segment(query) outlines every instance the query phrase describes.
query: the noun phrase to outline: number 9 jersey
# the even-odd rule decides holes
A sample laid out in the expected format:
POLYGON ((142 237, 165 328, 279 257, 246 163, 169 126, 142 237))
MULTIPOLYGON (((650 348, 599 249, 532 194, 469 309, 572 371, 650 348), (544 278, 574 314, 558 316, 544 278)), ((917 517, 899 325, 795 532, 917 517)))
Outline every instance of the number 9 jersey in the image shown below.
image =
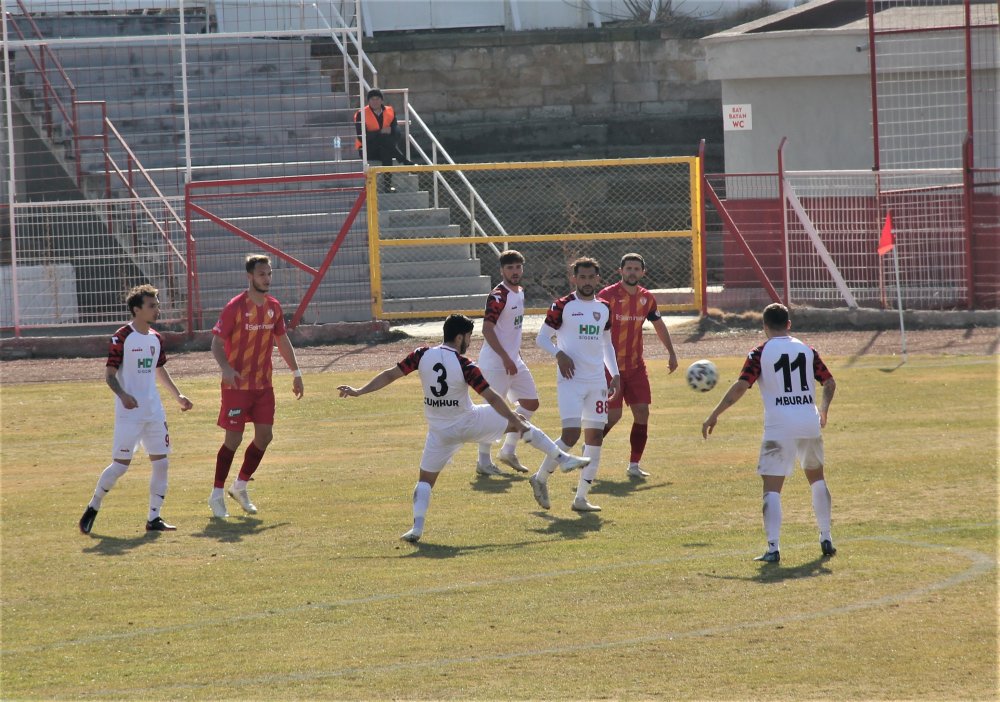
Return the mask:
POLYGON ((749 353, 739 377, 751 386, 758 380, 765 413, 764 420, 764 439, 780 440, 784 439, 815 438, 821 435, 818 411, 815 402, 816 381, 822 384, 832 377, 817 351, 794 337, 772 337, 749 353))
POLYGON ((424 397, 424 413, 430 427, 446 427, 473 410, 473 403, 469 395, 469 387, 481 394, 489 385, 476 364, 448 346, 441 345, 434 347, 419 347, 397 364, 405 376, 419 370, 424 397))

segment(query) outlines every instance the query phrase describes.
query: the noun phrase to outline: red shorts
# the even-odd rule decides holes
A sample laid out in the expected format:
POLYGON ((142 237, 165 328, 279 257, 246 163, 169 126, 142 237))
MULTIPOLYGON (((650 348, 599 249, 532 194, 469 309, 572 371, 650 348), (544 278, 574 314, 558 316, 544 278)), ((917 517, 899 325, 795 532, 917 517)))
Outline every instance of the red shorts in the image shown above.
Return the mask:
POLYGON ((275 412, 275 399, 273 388, 269 388, 257 390, 239 390, 223 387, 222 392, 222 403, 217 425, 224 429, 234 431, 242 431, 246 423, 273 425, 275 412))
MULTIPOLYGON (((647 370, 644 364, 638 367, 620 372, 620 392, 608 402, 609 408, 618 409, 623 407, 623 401, 630 406, 637 404, 651 404, 651 390, 647 370)), ((609 383, 611 378, 606 369, 606 376, 609 383)))

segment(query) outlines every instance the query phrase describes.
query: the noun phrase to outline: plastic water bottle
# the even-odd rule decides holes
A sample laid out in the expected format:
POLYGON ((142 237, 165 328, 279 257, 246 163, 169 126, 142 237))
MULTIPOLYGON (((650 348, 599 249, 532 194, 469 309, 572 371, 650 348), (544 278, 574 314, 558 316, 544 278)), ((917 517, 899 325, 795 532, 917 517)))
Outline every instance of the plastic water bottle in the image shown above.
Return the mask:
POLYGON ((338 135, 333 138, 333 144, 335 156, 335 160, 340 161, 341 159, 341 150, 342 144, 341 137, 338 135))

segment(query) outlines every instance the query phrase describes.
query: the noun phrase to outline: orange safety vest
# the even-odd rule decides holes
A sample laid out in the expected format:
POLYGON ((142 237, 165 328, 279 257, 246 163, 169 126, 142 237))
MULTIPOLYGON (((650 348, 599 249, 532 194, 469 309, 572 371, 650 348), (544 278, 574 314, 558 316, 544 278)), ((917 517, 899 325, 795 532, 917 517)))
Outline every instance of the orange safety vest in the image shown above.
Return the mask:
MULTIPOLYGON (((382 120, 382 125, 380 125, 377 118, 371 108, 367 104, 364 108, 365 132, 378 132, 382 127, 391 125, 395 117, 394 110, 390 105, 383 105, 382 120)), ((356 138, 355 147, 358 151, 362 149, 362 142, 360 138, 356 138)), ((360 111, 355 113, 355 121, 359 120, 357 119, 360 111)))

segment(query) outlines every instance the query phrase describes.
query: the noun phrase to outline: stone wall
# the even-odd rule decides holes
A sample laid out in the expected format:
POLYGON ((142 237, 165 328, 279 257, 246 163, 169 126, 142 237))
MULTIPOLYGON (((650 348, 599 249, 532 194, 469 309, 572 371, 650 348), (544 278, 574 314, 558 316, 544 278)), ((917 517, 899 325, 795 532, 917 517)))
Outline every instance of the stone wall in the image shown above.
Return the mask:
POLYGON ((664 29, 646 26, 637 28, 388 35, 365 41, 365 49, 379 72, 379 83, 382 88, 408 87, 411 101, 455 159, 470 160, 564 157, 569 152, 584 157, 600 157, 696 154, 698 140, 705 137, 721 153, 722 133, 720 83, 708 79, 703 49, 696 38, 674 38, 664 29))

